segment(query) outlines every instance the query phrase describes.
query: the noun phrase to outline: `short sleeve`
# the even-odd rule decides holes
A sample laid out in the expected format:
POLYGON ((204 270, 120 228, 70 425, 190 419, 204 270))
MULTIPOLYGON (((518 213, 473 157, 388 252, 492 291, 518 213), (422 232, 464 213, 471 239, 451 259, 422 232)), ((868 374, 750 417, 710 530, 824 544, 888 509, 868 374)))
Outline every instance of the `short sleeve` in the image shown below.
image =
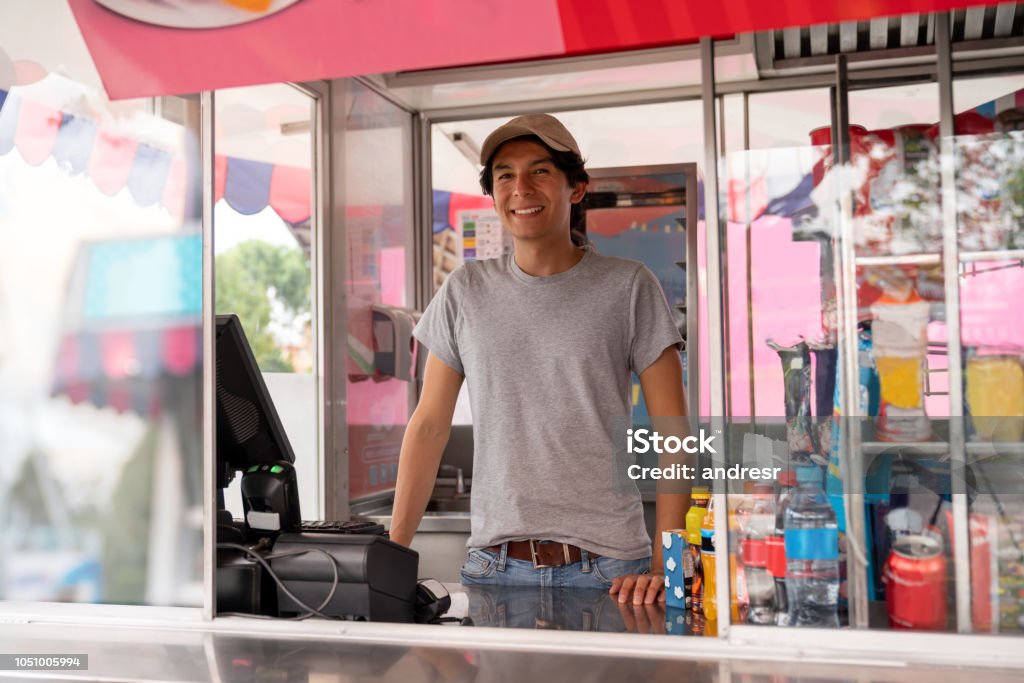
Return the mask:
POLYGON ((630 369, 638 375, 658 359, 667 347, 674 346, 679 350, 683 350, 683 341, 672 315, 660 284, 651 271, 645 266, 641 266, 633 279, 630 301, 630 369))
POLYGON ((431 352, 446 364, 461 375, 465 375, 457 340, 457 329, 459 314, 461 280, 465 273, 464 268, 460 268, 450 274, 429 303, 413 331, 413 336, 431 352))

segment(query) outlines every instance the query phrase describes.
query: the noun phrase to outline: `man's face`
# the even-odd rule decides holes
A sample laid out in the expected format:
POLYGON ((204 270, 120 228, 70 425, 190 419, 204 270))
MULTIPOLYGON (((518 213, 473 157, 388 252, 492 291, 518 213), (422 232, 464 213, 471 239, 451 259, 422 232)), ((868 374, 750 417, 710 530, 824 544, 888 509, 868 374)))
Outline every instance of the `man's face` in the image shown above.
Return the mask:
POLYGON ((569 185, 566 175, 556 167, 548 150, 537 142, 514 139, 501 146, 492 160, 494 205, 504 225, 517 240, 537 240, 555 238, 562 234, 568 240, 571 205, 582 200, 586 189, 586 183, 579 183, 574 187, 569 185))

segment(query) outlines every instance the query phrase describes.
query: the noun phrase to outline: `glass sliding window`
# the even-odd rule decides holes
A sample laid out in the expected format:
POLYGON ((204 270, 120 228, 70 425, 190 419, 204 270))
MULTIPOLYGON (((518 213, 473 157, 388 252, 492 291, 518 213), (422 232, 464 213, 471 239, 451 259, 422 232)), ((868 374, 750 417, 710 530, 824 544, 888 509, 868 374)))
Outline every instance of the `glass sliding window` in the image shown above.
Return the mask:
POLYGON ((950 411, 945 318, 946 287, 944 283, 940 180, 939 95, 935 82, 849 92, 850 164, 847 190, 853 195, 852 228, 856 296, 850 296, 848 306, 856 306, 856 340, 859 365, 856 372, 843 375, 857 381, 859 425, 846 419, 842 427, 858 431, 864 490, 864 536, 845 538, 851 552, 862 550, 866 572, 864 580, 871 627, 945 632, 956 628, 953 596, 946 583, 946 569, 951 566, 951 536, 942 519, 952 508, 949 456, 950 411))
POLYGON ((955 130, 957 231, 959 240, 960 351, 963 359, 964 423, 969 510, 971 623, 973 632, 1016 635, 1024 633, 1024 379, 1024 330, 1021 326, 1017 303, 1024 297, 1024 74, 981 78, 960 78, 954 81, 955 130))
MULTIPOLYGON (((716 562, 728 561, 730 619, 733 624, 839 626, 843 616, 835 594, 816 611, 809 608, 811 588, 826 592, 839 588, 838 518, 843 496, 825 499, 823 490, 832 447, 838 332, 836 325, 833 238, 835 227, 833 207, 819 198, 826 178, 822 163, 829 149, 821 144, 816 132, 829 127, 831 106, 827 89, 726 96, 723 100, 726 126, 740 127, 740 135, 726 133, 727 153, 720 158, 720 192, 724 196, 723 275, 728 470, 714 475, 728 480, 727 510, 713 513, 728 516, 729 544, 713 548, 716 562), (785 508, 797 486, 798 474, 821 494, 820 527, 806 531, 831 538, 822 548, 832 547, 834 555, 820 558, 833 574, 815 577, 819 587, 810 581, 786 583, 785 508)), ((719 614, 708 597, 705 565, 701 613, 706 618, 719 614)), ((688 517, 688 534, 699 540, 700 512, 688 517)), ((714 481, 706 478, 700 485, 713 490, 714 481)), ((706 536, 713 526, 705 519, 706 536)))
MULTIPOLYGON (((215 256, 215 307, 217 314, 233 313, 238 316, 293 449, 301 510, 305 519, 319 519, 321 513, 317 374, 316 364, 312 253, 314 238, 312 194, 313 182, 313 156, 312 123, 315 103, 310 96, 286 83, 218 91, 215 96, 214 246, 215 256)), ((243 516, 237 476, 226 494, 226 504, 236 518, 243 516)))
MULTIPOLYGON (((197 97, 111 102, 87 75, 73 78, 25 61, 12 71, 0 63, 0 72, 18 76, 0 85, 0 460, 0 600, 197 606, 202 604, 202 359, 201 355, 202 257, 197 97)), ((55 2, 40 10, 51 15, 45 32, 69 31, 67 67, 79 75, 92 69, 66 6, 55 2)))
POLYGON ((349 496, 353 501, 388 492, 395 487, 400 446, 415 397, 416 382, 412 378, 411 358, 400 351, 410 348, 409 329, 401 324, 398 330, 386 320, 389 312, 410 307, 412 220, 412 122, 409 114, 363 85, 353 81, 348 82, 344 164, 346 269, 346 304, 348 316, 346 410, 348 425, 349 496))

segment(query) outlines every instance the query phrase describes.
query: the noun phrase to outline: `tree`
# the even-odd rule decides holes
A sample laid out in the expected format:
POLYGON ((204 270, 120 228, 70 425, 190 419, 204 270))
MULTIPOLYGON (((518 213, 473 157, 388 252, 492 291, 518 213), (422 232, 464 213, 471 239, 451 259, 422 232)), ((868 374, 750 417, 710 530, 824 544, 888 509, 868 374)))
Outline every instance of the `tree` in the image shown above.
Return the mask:
POLYGON ((260 369, 264 371, 292 372, 294 368, 283 352, 281 340, 275 337, 275 328, 301 328, 310 323, 310 270, 302 251, 298 248, 274 245, 258 240, 248 240, 216 257, 215 262, 216 297, 215 306, 217 313, 236 313, 240 319, 260 369))

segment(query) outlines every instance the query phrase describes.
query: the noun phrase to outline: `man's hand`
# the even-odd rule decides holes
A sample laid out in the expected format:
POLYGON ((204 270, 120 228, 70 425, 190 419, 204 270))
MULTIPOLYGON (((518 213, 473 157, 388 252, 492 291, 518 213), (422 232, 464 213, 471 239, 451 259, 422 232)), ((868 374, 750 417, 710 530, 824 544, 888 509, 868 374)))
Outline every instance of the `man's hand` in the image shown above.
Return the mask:
POLYGON ((665 634, 666 630, 665 623, 665 605, 661 602, 656 602, 652 604, 634 605, 623 603, 618 604, 626 632, 648 634, 665 634))
POLYGON ((609 593, 618 596, 618 603, 625 603, 631 600, 634 605, 649 604, 665 601, 664 582, 664 575, 660 573, 648 573, 650 574, 627 575, 614 578, 609 593))

